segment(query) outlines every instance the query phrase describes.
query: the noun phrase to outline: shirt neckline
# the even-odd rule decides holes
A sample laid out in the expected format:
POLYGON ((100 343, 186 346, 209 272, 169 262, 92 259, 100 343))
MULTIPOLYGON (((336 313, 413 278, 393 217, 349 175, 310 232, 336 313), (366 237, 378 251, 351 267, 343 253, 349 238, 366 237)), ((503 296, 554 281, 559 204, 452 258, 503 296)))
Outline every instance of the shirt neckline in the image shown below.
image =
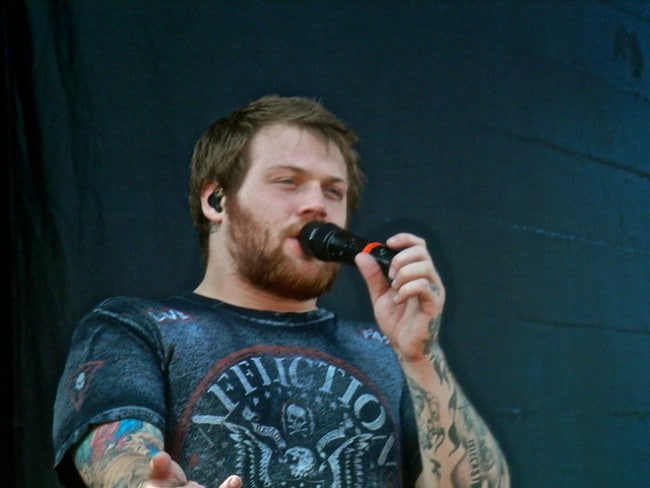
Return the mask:
POLYGON ((260 310, 247 308, 232 304, 216 299, 200 295, 194 292, 188 292, 180 297, 184 299, 201 305, 214 310, 221 310, 255 322, 261 322, 272 325, 287 326, 311 325, 330 320, 336 316, 331 310, 320 307, 316 309, 305 312, 281 312, 269 310, 260 310))

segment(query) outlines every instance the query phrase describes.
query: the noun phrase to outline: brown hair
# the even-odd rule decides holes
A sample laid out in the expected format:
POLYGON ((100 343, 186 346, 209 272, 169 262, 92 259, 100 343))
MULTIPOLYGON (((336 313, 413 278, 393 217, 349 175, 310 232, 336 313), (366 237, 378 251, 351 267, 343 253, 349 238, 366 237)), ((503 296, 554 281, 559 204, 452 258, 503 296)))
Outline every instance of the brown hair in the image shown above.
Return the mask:
POLYGON ((247 156, 248 143, 260 128, 271 125, 284 123, 310 129, 321 135, 327 140, 335 143, 343 155, 346 165, 349 183, 348 190, 348 213, 356 208, 364 179, 363 173, 359 166, 359 156, 353 146, 357 141, 357 136, 346 127, 339 119, 316 100, 303 97, 283 97, 276 95, 268 95, 249 103, 209 126, 195 144, 191 161, 189 203, 193 222, 199 233, 199 237, 205 261, 207 262, 207 242, 211 223, 203 216, 200 198, 202 187, 212 182, 217 181, 225 194, 235 193, 241 186, 248 170, 250 162, 247 156))

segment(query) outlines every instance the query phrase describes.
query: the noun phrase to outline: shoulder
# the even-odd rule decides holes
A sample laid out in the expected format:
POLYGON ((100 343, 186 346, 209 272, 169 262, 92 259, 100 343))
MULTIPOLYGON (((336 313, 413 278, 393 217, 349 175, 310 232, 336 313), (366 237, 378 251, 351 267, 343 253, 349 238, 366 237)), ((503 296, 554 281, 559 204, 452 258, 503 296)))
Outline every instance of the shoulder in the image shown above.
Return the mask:
POLYGON ((195 298, 190 294, 186 294, 165 298, 147 298, 120 296, 108 298, 101 302, 86 316, 85 320, 116 321, 127 325, 166 330, 176 324, 185 324, 191 322, 201 322, 205 316, 213 320, 219 316, 219 309, 213 305, 205 303, 195 298))
POLYGON ((100 301, 93 310, 113 310, 117 311, 125 309, 140 309, 149 307, 153 305, 162 303, 164 300, 148 298, 125 296, 113 296, 100 301))
POLYGON ((168 309, 170 306, 170 302, 174 299, 158 299, 134 297, 122 296, 115 296, 103 300, 96 305, 87 315, 148 315, 153 311, 168 309))
POLYGON ((166 305, 167 299, 162 300, 136 297, 114 296, 103 300, 96 305, 81 319, 78 329, 87 333, 98 330, 112 330, 117 328, 126 331, 145 333, 154 333, 157 328, 156 312, 170 307, 166 305))

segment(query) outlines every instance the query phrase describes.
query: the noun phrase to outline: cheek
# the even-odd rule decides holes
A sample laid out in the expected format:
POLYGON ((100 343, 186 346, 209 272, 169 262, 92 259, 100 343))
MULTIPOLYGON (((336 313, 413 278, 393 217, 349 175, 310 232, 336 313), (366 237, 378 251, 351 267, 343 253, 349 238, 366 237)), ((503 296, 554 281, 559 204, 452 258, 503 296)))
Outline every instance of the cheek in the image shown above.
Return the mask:
POLYGON ((285 222, 292 214, 292 204, 290 200, 286 195, 284 198, 278 198, 267 194, 263 195, 259 194, 257 198, 255 205, 258 220, 262 222, 277 223, 285 222))
POLYGON ((335 206, 335 207, 328 210, 328 220, 334 223, 343 228, 347 225, 347 207, 340 205, 335 206))

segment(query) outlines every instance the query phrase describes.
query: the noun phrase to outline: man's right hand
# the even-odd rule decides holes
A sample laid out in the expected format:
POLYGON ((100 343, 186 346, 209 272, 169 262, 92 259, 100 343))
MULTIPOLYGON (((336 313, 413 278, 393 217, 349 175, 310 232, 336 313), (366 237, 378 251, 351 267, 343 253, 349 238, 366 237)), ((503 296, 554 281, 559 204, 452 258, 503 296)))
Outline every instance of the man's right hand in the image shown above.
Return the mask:
MULTIPOLYGON (((204 486, 192 481, 187 481, 186 477, 181 467, 174 461, 173 461, 168 453, 161 451, 151 458, 149 470, 149 476, 150 482, 145 483, 145 488, 179 487, 188 488, 205 488, 204 486)), ((240 478, 235 475, 231 475, 217 488, 240 488, 243 486, 240 478)))
POLYGON ((143 484, 143 488, 161 488, 172 487, 195 488, 205 488, 204 486, 192 481, 188 481, 184 472, 180 466, 175 462, 167 452, 161 451, 152 457, 149 463, 149 468, 148 481, 143 484))
POLYGON ((242 488, 243 484, 239 476, 235 475, 231 475, 218 487, 221 488, 242 488))
MULTIPOLYGON (((207 488, 196 481, 189 481, 181 466, 173 460, 169 454, 165 452, 162 432, 156 427, 146 422, 134 419, 123 419, 123 420, 96 425, 76 447, 74 457, 75 465, 86 486, 125 486, 131 488, 207 488)), ((217 488, 242 488, 243 484, 239 476, 231 475, 217 488)))

